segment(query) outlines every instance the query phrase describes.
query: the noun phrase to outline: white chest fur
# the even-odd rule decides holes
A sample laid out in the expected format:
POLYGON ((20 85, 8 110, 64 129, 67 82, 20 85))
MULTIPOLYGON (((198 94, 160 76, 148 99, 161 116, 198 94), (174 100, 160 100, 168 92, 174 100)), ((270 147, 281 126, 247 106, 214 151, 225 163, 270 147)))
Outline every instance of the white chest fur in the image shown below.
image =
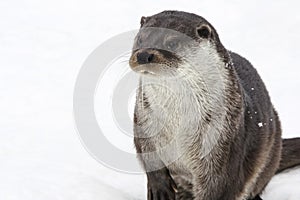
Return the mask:
POLYGON ((217 142, 219 137, 219 130, 222 123, 222 117, 215 117, 208 123, 206 120, 207 114, 211 115, 216 112, 225 113, 221 110, 225 108, 217 105, 222 105, 218 102, 213 108, 210 103, 214 103, 217 101, 223 101, 217 96, 214 97, 215 93, 212 93, 201 87, 201 83, 192 82, 199 85, 194 86, 187 82, 175 80, 162 80, 153 82, 151 79, 145 79, 143 83, 140 96, 139 116, 144 122, 142 125, 146 135, 150 137, 153 144, 158 152, 161 152, 161 157, 169 157, 169 154, 174 154, 173 150, 176 149, 176 155, 185 157, 192 152, 196 156, 206 156, 217 142), (160 151, 162 149, 171 144, 175 146, 171 152, 160 151), (147 101, 149 107, 144 108, 142 101, 147 101))
MULTIPOLYGON (((221 62, 216 51, 207 44, 209 46, 192 53, 195 54, 184 64, 181 64, 176 70, 176 75, 170 78, 156 76, 142 76, 141 81, 141 89, 138 98, 138 111, 143 131, 147 137, 153 136, 149 140, 161 154, 162 157, 169 157, 168 153, 174 152, 165 152, 161 150, 171 143, 175 145, 174 149, 176 150, 178 155, 186 158, 194 156, 205 156, 209 154, 213 147, 217 144, 223 124, 226 111, 224 104, 224 93, 227 79, 226 78, 225 64, 221 62), (147 107, 142 101, 146 101, 147 107), (190 64, 197 63, 197 65, 190 64)), ((190 52, 185 55, 193 55, 190 52)))

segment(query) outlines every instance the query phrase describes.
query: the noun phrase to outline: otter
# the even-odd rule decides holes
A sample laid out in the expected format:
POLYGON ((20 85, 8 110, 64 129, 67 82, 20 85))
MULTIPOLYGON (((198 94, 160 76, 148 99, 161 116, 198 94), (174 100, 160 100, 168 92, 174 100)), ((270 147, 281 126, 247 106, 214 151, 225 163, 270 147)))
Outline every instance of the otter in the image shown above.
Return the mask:
POLYGON ((139 160, 147 176, 147 200, 154 200, 252 200, 259 200, 262 192, 274 174, 286 169, 300 164, 300 138, 286 139, 281 139, 281 127, 278 115, 271 101, 267 90, 257 71, 248 60, 235 53, 228 50, 223 46, 215 29, 207 20, 195 14, 177 11, 165 11, 149 17, 142 17, 140 29, 135 39, 129 63, 131 68, 140 75, 139 87, 137 91, 136 102, 134 114, 134 141, 139 160))

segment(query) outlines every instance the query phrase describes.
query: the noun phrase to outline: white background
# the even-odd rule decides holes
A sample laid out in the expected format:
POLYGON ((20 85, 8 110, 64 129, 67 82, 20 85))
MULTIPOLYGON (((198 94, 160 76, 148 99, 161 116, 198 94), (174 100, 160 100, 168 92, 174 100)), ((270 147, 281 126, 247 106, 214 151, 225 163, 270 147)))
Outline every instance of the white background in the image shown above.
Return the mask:
MULTIPOLYGON (((81 65, 89 54, 102 42, 119 33, 138 28, 140 17, 154 14, 167 9, 173 9, 193 12, 206 18, 216 27, 224 46, 248 58, 260 73, 268 88, 274 104, 280 115, 283 127, 283 137, 300 136, 299 123, 300 80, 298 76, 300 64, 300 16, 299 11, 300 5, 297 0, 282 1, 272 0, 258 1, 260 0, 244 1, 231 0, 225 1, 200 0, 180 1, 148 1, 142 0, 123 1, 119 0, 99 1, 33 0, 21 1, 12 0, 8 1, 0 0, 0 7, 0 164, 0 200, 7 200, 76 200, 145 199, 145 180, 143 175, 132 175, 116 172, 101 165, 88 154, 81 144, 74 125, 72 113, 72 94, 75 81, 81 65)), ((274 177, 264 193, 264 200, 300 200, 300 169, 274 177)), ((132 144, 128 143, 129 148, 133 148, 132 144)))

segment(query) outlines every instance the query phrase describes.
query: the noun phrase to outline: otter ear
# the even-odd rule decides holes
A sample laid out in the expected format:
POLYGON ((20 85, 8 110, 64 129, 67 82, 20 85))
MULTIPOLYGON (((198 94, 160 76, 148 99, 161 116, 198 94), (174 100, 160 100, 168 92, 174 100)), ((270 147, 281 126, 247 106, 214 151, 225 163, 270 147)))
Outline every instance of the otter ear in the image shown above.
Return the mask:
POLYGON ((212 35, 212 31, 210 27, 208 25, 204 24, 199 27, 197 27, 196 31, 199 37, 207 39, 211 37, 212 35))
POLYGON ((148 17, 143 16, 142 15, 140 22, 141 28, 144 24, 145 22, 146 24, 147 18, 148 17))

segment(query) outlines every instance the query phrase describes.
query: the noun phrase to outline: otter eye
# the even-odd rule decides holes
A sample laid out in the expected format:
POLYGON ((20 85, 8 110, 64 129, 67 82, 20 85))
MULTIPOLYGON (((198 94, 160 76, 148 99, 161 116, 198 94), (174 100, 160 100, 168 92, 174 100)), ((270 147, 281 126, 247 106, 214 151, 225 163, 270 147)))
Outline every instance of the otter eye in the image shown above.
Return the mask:
POLYGON ((197 29, 197 34, 202 38, 206 38, 206 39, 210 37, 211 35, 211 31, 210 27, 206 25, 203 25, 198 28, 197 29))
POLYGON ((172 50, 173 50, 177 49, 178 45, 178 42, 173 40, 172 41, 168 41, 166 44, 167 49, 172 50))

